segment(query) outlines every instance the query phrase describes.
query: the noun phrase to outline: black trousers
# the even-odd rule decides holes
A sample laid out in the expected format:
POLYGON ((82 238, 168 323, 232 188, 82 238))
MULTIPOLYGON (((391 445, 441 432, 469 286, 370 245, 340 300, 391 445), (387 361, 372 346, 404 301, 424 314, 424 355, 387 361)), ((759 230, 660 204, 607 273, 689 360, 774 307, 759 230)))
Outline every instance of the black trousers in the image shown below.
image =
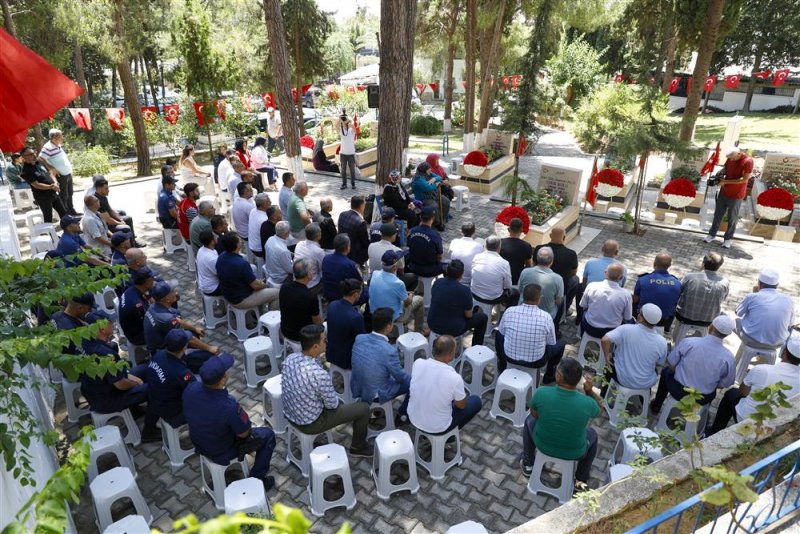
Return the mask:
POLYGON ((504 347, 504 336, 499 331, 495 331, 495 346, 498 366, 497 364, 498 373, 502 373, 510 363, 524 367, 537 369, 547 366, 542 377, 542 384, 547 384, 552 383, 555 379, 555 371, 564 354, 565 345, 563 341, 558 341, 552 345, 546 345, 544 354, 540 359, 534 362, 520 361, 510 358, 505 354, 504 347))
POLYGON ((42 213, 44 222, 49 223, 53 222, 52 212, 54 208, 61 218, 67 215, 67 211, 63 204, 59 195, 52 191, 45 191, 34 189, 32 187, 32 194, 42 213))
MULTIPOLYGON (((672 396, 675 400, 680 400, 687 394, 684 388, 685 386, 678 381, 674 375, 674 371, 668 366, 663 368, 654 400, 651 402, 651 406, 655 412, 659 412, 668 394, 672 396)), ((709 404, 713 401, 716 395, 716 390, 708 394, 704 394, 698 403, 700 406, 709 404)))
POLYGON ((66 175, 59 175, 57 179, 59 185, 60 191, 58 194, 62 204, 69 214, 75 215, 76 213, 73 203, 73 179, 71 174, 66 175))
POLYGON ((724 395, 719 404, 713 424, 710 430, 706 432, 706 436, 712 435, 726 428, 731 418, 738 422, 735 408, 743 397, 739 388, 730 388, 724 395))
MULTIPOLYGON (((131 241, 135 241, 135 233, 132 218, 126 215, 124 211, 117 212, 124 224, 128 226, 130 230, 129 231, 131 241)), ((116 231, 118 225, 109 225, 109 229, 112 233, 116 231)))
POLYGON ((508 308, 518 304, 520 296, 519 290, 515 288, 506 288, 500 296, 491 300, 482 298, 477 296, 473 293, 473 299, 485 304, 502 304, 508 308))

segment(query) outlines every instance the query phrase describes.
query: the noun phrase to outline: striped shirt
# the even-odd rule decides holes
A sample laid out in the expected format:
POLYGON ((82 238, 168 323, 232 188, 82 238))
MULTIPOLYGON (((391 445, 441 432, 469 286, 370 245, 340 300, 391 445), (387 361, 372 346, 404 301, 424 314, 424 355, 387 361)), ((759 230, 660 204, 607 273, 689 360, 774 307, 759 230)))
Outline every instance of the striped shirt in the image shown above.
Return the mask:
POLYGON ((711 323, 720 313, 722 304, 728 296, 729 286, 728 280, 713 271, 703 270, 703 271, 687 274, 681 281, 681 294, 675 311, 682 317, 692 321, 711 323))
POLYGON ((334 409, 338 407, 339 401, 330 376, 317 359, 300 353, 294 353, 287 358, 283 366, 282 375, 283 412, 286 418, 293 423, 299 425, 309 425, 318 419, 322 413, 323 409, 334 409))
POLYGON ((55 168, 60 175, 64 176, 72 174, 72 166, 65 152, 61 146, 55 144, 48 140, 43 146, 40 152, 39 157, 43 158, 48 164, 55 168))

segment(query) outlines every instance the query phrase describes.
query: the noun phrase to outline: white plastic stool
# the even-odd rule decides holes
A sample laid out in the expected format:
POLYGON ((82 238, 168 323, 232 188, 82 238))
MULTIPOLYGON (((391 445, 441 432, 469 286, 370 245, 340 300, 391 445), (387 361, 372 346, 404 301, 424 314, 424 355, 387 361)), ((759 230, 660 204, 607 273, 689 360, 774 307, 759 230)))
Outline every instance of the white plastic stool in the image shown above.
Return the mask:
POLYGON ((309 477, 310 461, 310 455, 314 447, 314 442, 317 436, 324 434, 328 444, 333 444, 333 439, 330 431, 326 431, 321 434, 312 435, 303 433, 292 424, 288 422, 287 449, 286 461, 296 465, 300 470, 304 477, 309 477), (296 456, 292 448, 293 438, 297 440, 300 447, 301 458, 296 456))
POLYGON ((263 417, 265 421, 269 423, 275 434, 284 434, 288 427, 288 422, 283 413, 282 390, 282 375, 279 374, 266 380, 262 389, 263 417))
POLYGON ((387 431, 395 430, 394 420, 393 399, 391 399, 383 403, 376 400, 371 403, 370 408, 370 415, 376 410, 382 411, 385 417, 385 423, 383 427, 379 429, 374 429, 368 426, 368 438, 378 436, 387 431))
MULTIPOLYGON (((449 364, 452 368, 457 368, 460 363, 462 359, 463 343, 463 335, 455 337, 456 344, 455 355, 453 359, 449 364)), ((430 346, 428 353, 432 358, 433 350, 433 346, 436 339, 443 335, 431 331, 428 337, 428 341, 430 346)))
POLYGON ((272 342, 272 346, 275 353, 283 353, 283 346, 281 342, 280 333, 281 316, 279 310, 273 310, 261 315, 259 319, 259 334, 262 335, 267 332, 272 342))
POLYGON ((32 193, 31 189, 20 189, 12 188, 11 191, 13 196, 15 208, 18 210, 22 210, 32 208, 34 207, 32 193))
POLYGON ((529 492, 535 494, 543 493, 554 497, 562 504, 568 502, 572 497, 574 489, 574 477, 577 461, 573 460, 560 459, 546 455, 540 450, 536 450, 533 468, 527 487, 529 492), (544 468, 547 463, 553 464, 561 472, 561 478, 560 485, 556 488, 545 485, 541 478, 544 468))
POLYGON ((419 279, 423 286, 424 292, 423 297, 425 310, 428 310, 430 308, 431 300, 431 294, 432 286, 433 282, 436 277, 424 277, 420 276, 419 279))
POLYGON ((634 460, 638 456, 646 456, 654 462, 662 457, 662 452, 659 439, 659 435, 648 428, 642 427, 630 427, 621 432, 616 443, 611 456, 608 462, 609 467, 618 464, 627 464, 634 460))
POLYGON ((197 270, 196 263, 196 259, 194 250, 190 243, 187 243, 186 247, 187 255, 187 267, 189 271, 195 273, 197 270))
POLYGON ((402 357, 404 369, 407 373, 411 374, 415 356, 421 350, 425 352, 425 357, 429 359, 431 355, 428 340, 418 332, 408 332, 399 336, 396 343, 399 352, 402 357))
POLYGON ((135 345, 126 339, 126 349, 131 366, 134 367, 141 361, 149 359, 150 354, 145 345, 135 345))
POLYGON ((414 446, 416 459, 418 464, 429 472, 430 476, 433 480, 440 480, 444 478, 446 471, 455 466, 460 465, 463 461, 461 453, 459 428, 457 426, 445 434, 430 434, 419 429, 415 429, 415 433, 414 446), (422 436, 426 437, 430 443, 431 447, 431 460, 425 460, 420 454, 420 444, 422 436), (453 458, 449 461, 445 461, 445 446, 448 440, 455 437, 456 452, 453 458))
POLYGON ((589 366, 595 369, 598 373, 602 373, 602 371, 605 366, 606 358, 602 347, 600 338, 592 336, 586 332, 583 332, 576 359, 577 359, 582 366, 589 366), (599 351, 598 361, 592 364, 588 363, 584 355, 587 345, 592 342, 597 344, 599 351))
POLYGON ((255 478, 249 477, 232 482, 224 491, 225 514, 229 515, 237 512, 248 513, 258 513, 268 515, 271 513, 266 497, 263 482, 255 478))
MULTIPOLYGON (((709 405, 702 405, 699 411, 699 421, 683 421, 683 431, 677 433, 675 437, 680 443, 682 448, 688 442, 694 440, 696 433, 698 438, 702 437, 706 424, 708 415, 709 405)), ((668 395, 666 401, 662 407, 659 417, 654 428, 655 431, 662 430, 671 431, 672 429, 669 425, 670 415, 675 408, 678 402, 674 397, 668 395)), ((678 412, 677 416, 682 420, 684 419, 678 412)))
MULTIPOLYGON (((54 244, 58 242, 58 237, 54 223, 45 223, 41 212, 37 210, 38 211, 32 211, 27 214, 28 227, 30 232, 30 236, 33 237, 43 235, 49 235, 54 244)), ((57 212, 52 214, 57 218, 57 212)))
POLYGON ((534 392, 541 383, 540 371, 543 369, 547 369, 544 366, 539 368, 529 367, 524 366, 514 362, 507 361, 507 369, 514 369, 522 372, 529 375, 532 379, 534 392))
POLYGON ((351 389, 350 383, 352 372, 351 370, 343 369, 334 364, 330 364, 329 373, 332 381, 336 374, 341 375, 343 382, 343 392, 335 391, 343 403, 352 403, 354 400, 351 389))
POLYGON ((187 449, 183 449, 181 445, 180 434, 180 428, 175 428, 161 418, 162 449, 166 454, 170 462, 171 468, 176 469, 184 465, 185 460, 195 453, 194 447, 187 449))
POLYGON ((113 454, 121 467, 128 468, 134 476, 137 474, 135 463, 122 439, 121 434, 117 426, 112 425, 106 425, 94 429, 95 439, 89 442, 90 450, 90 459, 88 469, 88 476, 90 481, 95 479, 99 475, 98 460, 103 456, 107 454, 113 454))
POLYGON ((488 532, 484 526, 480 523, 473 521, 467 521, 451 526, 444 534, 488 534, 488 532))
POLYGON ((494 389, 497 379, 496 372, 489 384, 483 384, 483 378, 486 367, 490 364, 494 364, 496 369, 497 359, 495 353, 487 347, 482 345, 476 345, 465 350, 462 355, 460 371, 463 373, 463 367, 465 363, 469 363, 471 370, 471 374, 468 381, 465 379, 465 384, 470 394, 480 396, 485 393, 494 389))
POLYGON ((95 303, 99 309, 112 317, 112 321, 116 319, 116 312, 115 301, 117 298, 116 293, 114 288, 107 286, 101 291, 94 293, 95 303))
POLYGON ((79 407, 75 397, 75 392, 80 393, 81 382, 68 382, 62 375, 61 383, 68 417, 68 421, 74 423, 78 422, 79 418, 90 413, 90 409, 79 407))
POLYGON ((92 411, 91 416, 93 421, 93 425, 97 428, 106 425, 112 419, 117 417, 122 418, 124 423, 127 428, 127 433, 124 438, 125 443, 137 446, 141 441, 141 436, 140 431, 131 413, 130 409, 126 408, 120 412, 116 412, 103 414, 92 411))
POLYGON ((98 529, 103 531, 113 522, 111 512, 112 505, 119 499, 128 498, 132 501, 138 515, 142 516, 148 525, 152 522, 153 517, 138 487, 130 470, 125 467, 117 467, 97 476, 90 484, 90 489, 97 518, 98 529))
POLYGON ((634 470, 632 466, 624 464, 617 464, 609 467, 608 474, 607 483, 612 483, 632 475, 634 470))
POLYGON ((389 498, 391 494, 400 491, 408 490, 415 495, 419 489, 416 461, 413 445, 409 434, 401 430, 391 430, 382 433, 376 438, 371 473, 375 482, 378 497, 385 500, 389 498), (409 478, 401 484, 392 484, 391 479, 391 468, 394 463, 399 461, 406 461, 409 471, 409 478))
POLYGON ((349 510, 356 506, 356 499, 352 483, 348 458, 346 451, 341 445, 333 443, 318 447, 311 452, 310 459, 311 476, 309 482, 308 489, 312 512, 315 516, 322 517, 327 510, 337 507, 344 506, 349 510), (324 496, 324 481, 331 476, 339 476, 343 482, 344 492, 340 498, 334 501, 327 501, 324 496))
POLYGON ((286 357, 294 353, 298 353, 302 352, 301 343, 284 337, 283 344, 283 356, 286 357))
POLYGON ((779 352, 783 348, 783 343, 770 348, 753 346, 748 344, 743 339, 736 355, 737 368, 736 369, 736 382, 742 384, 748 370, 750 363, 754 357, 760 355, 766 357, 769 364, 774 364, 779 352))
POLYGON ((150 528, 145 518, 139 515, 129 515, 109 525, 103 532, 103 534, 145 534, 150 532, 150 528))
POLYGON ((39 235, 41 236, 32 237, 30 241, 30 245, 31 255, 33 256, 37 254, 44 253, 54 249, 55 246, 50 237, 46 235, 39 235))
POLYGON ((227 307, 228 334, 234 335, 241 343, 250 337, 258 334, 258 324, 251 328, 247 328, 247 314, 254 313, 258 318, 258 307, 253 307, 244 309, 235 307, 226 301, 227 307))
POLYGON ((494 418, 502 417, 511 421, 515 427, 520 428, 523 426, 528 412, 527 406, 529 398, 533 393, 533 381, 530 375, 516 369, 506 369, 498 378, 494 393, 494 397, 492 406, 490 410, 490 415, 494 418), (507 412, 502 409, 500 405, 501 397, 503 391, 508 391, 514 395, 515 403, 515 407, 513 412, 507 412))
POLYGON ((220 324, 227 322, 228 303, 222 296, 209 296, 201 293, 203 301, 203 309, 206 329, 214 329, 220 324), (215 313, 218 309, 221 313, 215 313))
POLYGON ((708 326, 697 326, 684 323, 677 319, 675 321, 675 325, 672 336, 673 346, 677 345, 681 340, 687 337, 688 333, 693 330, 701 336, 707 335, 708 331, 708 326))
POLYGON ((225 474, 230 465, 239 464, 245 478, 249 476, 249 469, 246 460, 241 462, 235 458, 226 465, 221 465, 200 454, 200 466, 203 489, 212 499, 217 509, 221 510, 225 510, 225 491, 226 485, 225 478, 225 474), (205 472, 207 468, 213 488, 209 486, 205 472))
MULTIPOLYGON (((473 298, 474 304, 478 306, 481 310, 487 317, 487 327, 490 327, 491 327, 493 323, 492 318, 493 311, 496 304, 485 303, 473 298)), ((488 328, 489 331, 492 328, 488 328)))
POLYGON ((243 344, 245 353, 245 377, 247 386, 255 388, 263 381, 279 373, 278 364, 278 360, 272 349, 272 343, 269 337, 259 335, 245 340, 243 344), (257 358, 265 356, 268 358, 270 363, 270 370, 266 375, 262 375, 257 372, 257 358))
POLYGON ((460 212, 467 208, 471 207, 470 202, 469 188, 465 186, 456 185, 451 188, 456 196, 455 210, 460 212))
POLYGON ((641 413, 635 418, 642 424, 647 424, 647 412, 649 404, 651 389, 638 389, 628 388, 620 385, 616 380, 612 379, 609 383, 606 393, 603 400, 603 405, 609 417, 609 422, 614 428, 618 428, 622 415, 631 399, 637 397, 641 399, 642 406, 641 413))
POLYGON ((164 247, 166 254, 172 254, 179 250, 187 251, 187 247, 186 243, 180 233, 178 229, 167 229, 163 229, 164 247))

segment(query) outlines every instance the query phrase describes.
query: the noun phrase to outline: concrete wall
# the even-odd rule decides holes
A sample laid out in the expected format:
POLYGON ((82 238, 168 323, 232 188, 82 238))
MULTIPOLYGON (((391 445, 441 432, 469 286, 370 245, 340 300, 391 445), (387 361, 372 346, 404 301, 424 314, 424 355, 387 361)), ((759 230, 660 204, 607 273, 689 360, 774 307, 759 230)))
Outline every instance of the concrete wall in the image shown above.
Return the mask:
MULTIPOLYGON (((778 106, 787 105, 794 105, 800 95, 800 88, 796 88, 794 92, 793 96, 786 96, 754 94, 750 107, 751 111, 768 110, 778 106)), ((709 105, 730 112, 743 110, 746 93, 742 92, 734 92, 726 91, 723 95, 722 101, 709 99, 709 105)), ((669 96, 669 107, 673 110, 685 107, 686 97, 669 96)))

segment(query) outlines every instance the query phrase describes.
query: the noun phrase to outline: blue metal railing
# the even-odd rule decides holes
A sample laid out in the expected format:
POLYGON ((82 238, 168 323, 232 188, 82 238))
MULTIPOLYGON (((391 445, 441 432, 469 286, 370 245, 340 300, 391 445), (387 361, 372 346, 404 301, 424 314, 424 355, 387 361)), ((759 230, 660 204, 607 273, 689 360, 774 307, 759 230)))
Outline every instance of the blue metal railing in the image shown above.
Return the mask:
POLYGON ((753 490, 761 497, 771 492, 767 499, 760 498, 756 503, 738 503, 733 507, 732 514, 736 521, 728 520, 720 521, 720 517, 730 512, 727 506, 715 507, 702 501, 700 497, 703 493, 722 487, 721 482, 647 521, 627 531, 626 534, 655 534, 659 532, 671 532, 675 533, 694 532, 698 529, 707 525, 709 532, 732 534, 739 532, 757 532, 800 508, 800 488, 795 487, 795 480, 800 464, 800 441, 796 441, 753 465, 741 471, 741 475, 750 475, 754 477, 753 490))

